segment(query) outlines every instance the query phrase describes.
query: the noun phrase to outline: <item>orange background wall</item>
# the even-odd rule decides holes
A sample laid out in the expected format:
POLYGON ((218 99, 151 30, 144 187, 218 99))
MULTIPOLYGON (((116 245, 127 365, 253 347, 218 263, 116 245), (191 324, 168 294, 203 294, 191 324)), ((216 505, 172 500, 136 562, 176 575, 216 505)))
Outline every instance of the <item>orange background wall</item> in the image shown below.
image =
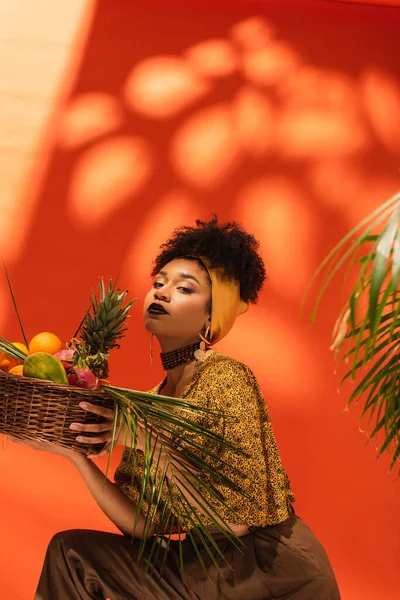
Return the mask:
MULTIPOLYGON (((21 0, 0 5, 0 148, 1 182, 0 252, 6 260, 28 337, 47 329, 68 341, 85 311, 91 286, 96 286, 98 276, 114 277, 123 263, 122 283, 137 298, 124 347, 111 358, 112 381, 145 390, 161 379, 160 364, 149 365, 147 335, 141 325, 141 304, 150 284, 149 271, 158 246, 174 227, 215 212, 223 219, 237 219, 258 237, 270 278, 257 306, 239 319, 234 330, 217 348, 249 364, 259 379, 269 405, 283 458, 297 496, 297 510, 325 544, 338 578, 344 600, 392 600, 397 599, 399 542, 398 487, 387 474, 388 456, 376 461, 376 452, 359 430, 357 406, 347 413, 343 410, 351 388, 347 385, 337 394, 339 378, 328 346, 334 320, 344 298, 341 281, 336 282, 324 302, 317 325, 312 328, 299 315, 300 300, 313 271, 334 243, 367 213, 399 188, 400 128, 400 88, 399 45, 400 9, 326 2, 216 2, 49 0, 21 0)), ((32 599, 48 540, 59 530, 80 527, 116 531, 98 508, 72 466, 60 458, 33 451, 0 438, 0 595, 11 600, 32 599)), ((0 276, 0 333, 12 341, 21 339, 4 280, 0 276)))

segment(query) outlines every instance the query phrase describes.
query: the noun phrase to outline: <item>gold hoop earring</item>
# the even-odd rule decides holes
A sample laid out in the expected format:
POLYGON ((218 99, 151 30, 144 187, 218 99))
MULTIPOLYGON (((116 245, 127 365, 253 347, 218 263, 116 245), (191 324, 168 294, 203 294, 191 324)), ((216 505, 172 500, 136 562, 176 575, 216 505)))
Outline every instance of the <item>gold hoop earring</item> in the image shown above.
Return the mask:
POLYGON ((205 333, 205 334, 204 338, 200 332, 199 335, 202 341, 201 340, 200 346, 194 353, 194 355, 197 361, 202 362, 205 360, 206 356, 207 347, 211 344, 211 342, 208 338, 210 331, 210 326, 208 326, 205 333))
POLYGON ((154 364, 153 363, 153 333, 151 333, 150 336, 150 365, 154 364))

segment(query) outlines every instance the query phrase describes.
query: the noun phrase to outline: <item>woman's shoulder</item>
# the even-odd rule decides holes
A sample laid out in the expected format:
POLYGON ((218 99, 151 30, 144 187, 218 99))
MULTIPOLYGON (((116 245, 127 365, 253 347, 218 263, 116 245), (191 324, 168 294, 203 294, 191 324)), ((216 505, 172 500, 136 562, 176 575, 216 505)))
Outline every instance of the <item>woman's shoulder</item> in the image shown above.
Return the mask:
POLYGON ((202 374, 208 378, 214 378, 220 381, 226 379, 230 380, 235 379, 241 379, 249 383, 255 383, 256 379, 251 369, 245 364, 239 360, 217 351, 211 351, 210 356, 206 358, 202 366, 202 374))
POLYGON ((150 389, 146 390, 147 393, 154 394, 158 394, 161 387, 164 382, 164 380, 160 382, 157 385, 150 389))
MULTIPOLYGON (((197 372, 195 374, 191 383, 199 385, 204 384, 208 386, 215 384, 219 386, 227 384, 229 385, 235 382, 236 384, 240 382, 249 384, 253 387, 257 386, 257 381, 251 369, 242 362, 232 357, 218 351, 208 350, 205 361, 198 364, 197 372)), ((165 379, 151 389, 147 393, 158 394, 165 380, 165 379)))
POLYGON ((250 405, 255 409, 263 399, 262 392, 256 378, 250 368, 245 364, 239 360, 219 352, 216 352, 205 360, 198 378, 191 389, 191 393, 207 398, 210 406, 226 410, 230 404, 234 409, 236 416, 243 410, 250 410, 250 405))

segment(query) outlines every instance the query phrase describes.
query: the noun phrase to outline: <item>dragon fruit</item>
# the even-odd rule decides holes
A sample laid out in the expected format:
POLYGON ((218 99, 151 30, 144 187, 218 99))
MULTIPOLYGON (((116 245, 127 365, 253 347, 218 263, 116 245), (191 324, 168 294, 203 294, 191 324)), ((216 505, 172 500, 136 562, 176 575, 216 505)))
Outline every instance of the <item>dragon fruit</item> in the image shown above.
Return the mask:
POLYGON ((77 357, 76 350, 71 348, 60 351, 54 356, 60 360, 66 371, 69 384, 74 386, 88 389, 92 389, 98 387, 97 379, 90 369, 82 365, 83 361, 79 356, 77 363, 75 362, 77 357))
POLYGON ((89 370, 82 367, 72 367, 72 365, 70 370, 67 374, 69 384, 74 386, 88 389, 92 389, 97 387, 97 379, 93 373, 89 370))
POLYGON ((64 367, 67 373, 68 374, 71 370, 73 366, 73 360, 74 352, 76 352, 72 349, 65 349, 56 353, 55 356, 58 360, 60 360, 64 367))

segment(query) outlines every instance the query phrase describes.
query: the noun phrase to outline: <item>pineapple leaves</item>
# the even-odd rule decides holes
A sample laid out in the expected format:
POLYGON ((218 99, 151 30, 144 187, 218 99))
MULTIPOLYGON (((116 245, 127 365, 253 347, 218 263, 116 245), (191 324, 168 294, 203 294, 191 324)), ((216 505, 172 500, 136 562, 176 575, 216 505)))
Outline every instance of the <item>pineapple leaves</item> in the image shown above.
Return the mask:
POLYGON ((86 313, 73 339, 73 346, 76 350, 73 363, 83 365, 93 372, 96 377, 100 379, 108 378, 108 358, 111 350, 120 347, 118 342, 124 335, 126 331, 126 321, 129 316, 129 312, 135 299, 130 301, 123 305, 128 291, 121 292, 110 280, 107 290, 103 279, 99 280, 99 299, 93 290, 90 300, 90 308, 86 313), (77 340, 78 335, 82 341, 77 340))
POLYGON ((346 364, 350 362, 349 368, 341 380, 341 384, 347 379, 356 380, 357 384, 348 401, 348 405, 355 401, 363 403, 360 420, 368 418, 369 426, 368 440, 375 444, 379 457, 387 450, 391 456, 389 472, 398 461, 400 444, 399 428, 400 424, 400 298, 399 289, 400 267, 400 193, 397 193, 362 221, 335 246, 318 268, 303 298, 303 303, 317 277, 323 278, 311 316, 311 321, 315 320, 322 299, 334 277, 347 265, 347 275, 351 273, 356 275, 353 286, 335 324, 331 349, 335 351, 336 357, 346 364))

